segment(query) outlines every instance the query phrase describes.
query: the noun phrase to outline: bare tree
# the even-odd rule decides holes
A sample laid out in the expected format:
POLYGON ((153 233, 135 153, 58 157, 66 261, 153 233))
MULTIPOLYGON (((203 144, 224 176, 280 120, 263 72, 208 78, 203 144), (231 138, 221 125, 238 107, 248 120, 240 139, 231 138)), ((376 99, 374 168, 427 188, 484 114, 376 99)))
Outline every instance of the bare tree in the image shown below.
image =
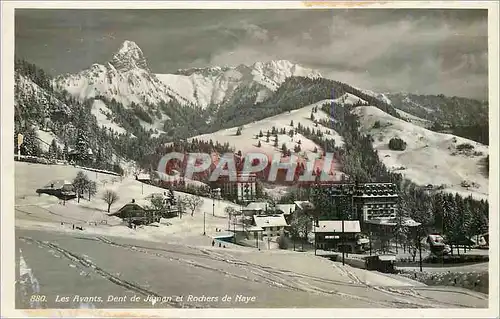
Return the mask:
POLYGON ((193 216, 195 211, 203 204, 203 200, 201 197, 197 196, 190 196, 185 198, 186 202, 186 206, 191 210, 191 216, 193 216))
POLYGON ((112 204, 116 202, 119 198, 118 194, 114 191, 110 190, 106 190, 103 195, 102 199, 108 204, 107 212, 110 213, 110 208, 112 204))

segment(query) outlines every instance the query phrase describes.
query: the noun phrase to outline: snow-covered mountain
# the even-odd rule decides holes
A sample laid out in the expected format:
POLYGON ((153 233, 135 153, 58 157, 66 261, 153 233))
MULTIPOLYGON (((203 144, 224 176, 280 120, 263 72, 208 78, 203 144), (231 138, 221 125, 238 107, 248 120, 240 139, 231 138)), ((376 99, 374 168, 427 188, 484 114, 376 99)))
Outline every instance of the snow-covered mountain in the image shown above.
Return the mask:
POLYGON ((55 79, 55 85, 59 88, 64 89, 77 98, 84 99, 101 96, 104 96, 110 100, 114 99, 127 107, 133 103, 139 105, 165 103, 175 99, 182 104, 188 104, 182 97, 173 92, 151 72, 142 51, 135 42, 129 41, 125 41, 117 52, 113 56, 110 61, 104 64, 94 64, 88 69, 82 71, 76 74, 68 74, 60 76, 55 79))
POLYGON ((320 77, 318 72, 284 60, 264 62, 257 62, 250 66, 195 68, 180 70, 175 74, 156 74, 150 69, 142 51, 136 43, 131 41, 125 41, 113 56, 110 61, 104 64, 93 64, 90 68, 75 74, 68 74, 57 77, 55 81, 56 86, 81 99, 104 96, 110 100, 114 99, 127 107, 132 103, 143 106, 147 104, 155 105, 161 102, 167 103, 173 100, 182 105, 205 108, 211 105, 219 106, 235 98, 235 94, 246 96, 250 94, 256 94, 255 102, 260 102, 277 89, 288 77, 297 76, 320 77))
MULTIPOLYGON (((351 135, 345 127, 354 125, 352 121, 334 131, 325 120, 338 121, 337 114, 327 114, 326 109, 311 114, 311 109, 323 103, 334 103, 347 112, 352 108, 358 117, 362 133, 372 136, 374 148, 384 165, 421 185, 433 184, 446 190, 471 194, 483 198, 488 196, 487 177, 483 176, 480 164, 488 154, 488 147, 451 134, 444 134, 428 130, 432 123, 426 111, 437 102, 447 103, 434 106, 435 114, 444 119, 452 118, 455 113, 466 119, 472 113, 468 110, 454 110, 453 106, 464 107, 461 103, 469 103, 465 99, 436 96, 407 96, 399 100, 397 95, 383 94, 355 88, 347 84, 323 78, 318 72, 284 60, 261 62, 248 65, 183 69, 173 74, 157 74, 150 68, 142 51, 134 42, 126 41, 107 63, 94 65, 76 74, 62 75, 53 80, 32 66, 21 64, 16 67, 16 122, 29 121, 46 146, 54 139, 59 146, 68 143, 70 147, 75 143, 74 127, 79 124, 88 128, 94 148, 138 161, 155 152, 157 148, 170 141, 187 139, 210 140, 231 146, 243 152, 258 149, 268 152, 279 152, 284 143, 289 150, 301 145, 295 153, 304 155, 323 148, 321 137, 335 140, 335 146, 340 147, 349 143, 343 140, 351 135), (400 136, 408 145, 405 151, 393 151, 388 148, 389 139, 400 136), (307 138, 297 131, 290 135, 291 121, 320 134, 307 138), (278 144, 264 135, 274 126, 278 131, 278 144), (71 113, 76 110, 87 116, 84 126, 78 116, 71 113), (419 116, 414 109, 425 113, 425 117, 419 116), (239 126, 241 134, 235 134, 239 126)), ((478 102, 477 109, 482 110, 484 105, 478 102)), ((364 147, 357 152, 369 152, 364 147)))
POLYGON ((257 62, 249 66, 245 65, 240 65, 236 67, 219 67, 195 68, 180 70, 175 74, 156 74, 157 77, 166 85, 190 102, 203 108, 213 105, 220 105, 231 99, 238 90, 256 93, 256 97, 254 102, 261 102, 272 92, 276 91, 279 87, 287 78, 292 76, 315 77, 321 77, 320 73, 314 70, 306 68, 286 60, 275 60, 277 61, 257 62))

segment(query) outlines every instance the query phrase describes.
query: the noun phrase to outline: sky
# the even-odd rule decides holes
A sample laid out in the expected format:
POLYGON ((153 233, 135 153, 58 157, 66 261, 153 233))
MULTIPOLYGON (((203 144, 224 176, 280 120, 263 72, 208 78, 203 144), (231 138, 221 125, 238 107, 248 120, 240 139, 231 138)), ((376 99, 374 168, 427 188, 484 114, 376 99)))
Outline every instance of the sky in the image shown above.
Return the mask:
POLYGON ((135 41, 142 50, 152 71, 156 73, 172 73, 181 68, 246 64, 277 59, 284 59, 318 70, 325 77, 377 92, 406 92, 420 94, 441 94, 482 99, 488 99, 488 43, 487 10, 473 9, 438 10, 434 9, 409 9, 227 10, 92 10, 17 9, 15 15, 15 55, 36 64, 52 74, 75 73, 96 63, 106 63, 125 40, 135 41))

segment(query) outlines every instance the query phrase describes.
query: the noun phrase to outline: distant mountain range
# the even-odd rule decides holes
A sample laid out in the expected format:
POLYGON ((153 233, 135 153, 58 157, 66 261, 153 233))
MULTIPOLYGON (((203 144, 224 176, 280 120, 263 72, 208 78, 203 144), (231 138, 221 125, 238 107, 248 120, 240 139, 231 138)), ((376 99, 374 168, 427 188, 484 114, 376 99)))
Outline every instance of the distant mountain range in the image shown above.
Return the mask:
MULTIPOLYGON (((130 160, 139 162, 143 166, 151 166, 150 154, 158 154, 166 143, 196 137, 205 137, 237 149, 247 142, 243 136, 228 140, 216 132, 235 131, 238 126, 254 126, 264 130, 271 129, 273 119, 288 119, 286 115, 323 101, 353 111, 360 121, 360 131, 364 134, 372 135, 374 146, 383 162, 393 168, 408 163, 398 161, 388 162, 384 149, 387 139, 400 135, 409 140, 412 131, 423 130, 423 146, 430 143, 424 141, 429 137, 441 152, 453 136, 424 132, 452 133, 484 144, 488 144, 488 102, 454 97, 392 93, 381 94, 322 77, 320 73, 285 60, 270 61, 232 67, 215 67, 183 69, 173 74, 156 74, 151 70, 141 49, 133 41, 126 41, 106 64, 95 64, 76 74, 66 74, 53 78, 34 65, 22 60, 16 61, 16 131, 32 128, 43 143, 41 151, 47 151, 53 139, 61 149, 66 145, 74 149, 82 138, 95 153, 102 153, 106 161, 130 160), (385 129, 380 144, 376 139, 381 125, 393 126, 396 122, 405 132, 385 129), (401 122, 409 124, 401 126, 401 122)), ((346 138, 336 138, 347 132, 329 131, 342 120, 342 116, 333 111, 322 114, 321 123, 314 116, 303 114, 303 119, 292 116, 295 123, 324 130, 315 141, 303 136, 310 151, 324 148, 320 139, 337 139, 336 147, 349 151, 349 145, 345 144, 346 138)), ((453 177, 453 184, 460 183, 459 179, 478 179, 475 163, 487 155, 487 146, 458 138, 461 144, 473 144, 477 151, 475 156, 469 156, 470 166, 461 177, 453 177)), ((427 174, 433 169, 424 165, 413 169, 413 179, 420 172, 427 174)), ((423 154, 428 151, 414 147, 407 148, 414 154, 423 154)), ((353 125, 347 120, 344 125, 353 125)), ((253 135, 260 133, 251 131, 253 135)))

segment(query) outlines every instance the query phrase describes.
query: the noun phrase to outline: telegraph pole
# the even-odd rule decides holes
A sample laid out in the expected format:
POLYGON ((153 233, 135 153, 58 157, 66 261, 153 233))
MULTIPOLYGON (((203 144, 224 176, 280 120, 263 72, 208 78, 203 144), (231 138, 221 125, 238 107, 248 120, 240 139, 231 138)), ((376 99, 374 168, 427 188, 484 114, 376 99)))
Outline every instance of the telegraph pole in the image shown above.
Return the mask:
POLYGON ((419 264, 420 272, 422 272, 422 250, 420 236, 420 226, 417 226, 417 235, 419 250, 419 264))

